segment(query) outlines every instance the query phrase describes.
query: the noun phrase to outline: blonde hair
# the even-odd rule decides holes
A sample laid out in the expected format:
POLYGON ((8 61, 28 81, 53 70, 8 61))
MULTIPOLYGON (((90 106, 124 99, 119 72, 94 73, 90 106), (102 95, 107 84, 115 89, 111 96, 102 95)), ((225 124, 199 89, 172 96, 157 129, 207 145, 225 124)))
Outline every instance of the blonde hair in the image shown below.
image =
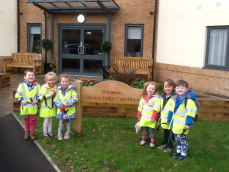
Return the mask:
POLYGON ((70 81, 70 76, 67 74, 63 74, 61 75, 60 76, 60 81, 63 79, 61 78, 65 78, 69 79, 69 83, 70 81))
POLYGON ((45 74, 45 81, 46 83, 49 76, 54 76, 57 82, 57 77, 56 73, 52 72, 47 72, 49 73, 45 74))
POLYGON ((151 82, 146 82, 144 85, 143 92, 143 96, 146 96, 147 95, 147 91, 146 90, 149 85, 154 85, 155 87, 155 93, 154 93, 155 95, 158 91, 158 86, 156 82, 150 81, 151 82))

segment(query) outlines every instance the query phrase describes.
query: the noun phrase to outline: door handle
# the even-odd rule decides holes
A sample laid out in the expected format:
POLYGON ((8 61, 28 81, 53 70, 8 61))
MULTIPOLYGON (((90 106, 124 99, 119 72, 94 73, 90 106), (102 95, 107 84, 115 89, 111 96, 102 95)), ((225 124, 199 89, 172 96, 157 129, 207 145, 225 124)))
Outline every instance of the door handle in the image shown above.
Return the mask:
POLYGON ((86 46, 78 46, 78 54, 84 54, 85 50, 84 51, 85 47, 86 46))
POLYGON ((86 53, 86 47, 82 45, 84 44, 81 42, 80 41, 80 45, 78 47, 78 54, 82 54, 81 55, 86 53))

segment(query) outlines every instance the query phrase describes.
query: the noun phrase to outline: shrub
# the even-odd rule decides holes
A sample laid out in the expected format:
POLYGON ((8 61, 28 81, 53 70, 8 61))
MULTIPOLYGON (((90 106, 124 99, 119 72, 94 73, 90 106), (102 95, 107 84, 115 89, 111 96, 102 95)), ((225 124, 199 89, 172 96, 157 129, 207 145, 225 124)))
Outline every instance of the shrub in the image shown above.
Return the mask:
POLYGON ((135 75, 136 71, 135 69, 130 69, 127 67, 119 67, 119 66, 115 64, 111 66, 110 67, 110 68, 105 67, 106 72, 107 72, 110 77, 110 79, 111 79, 125 83, 131 86, 132 86, 132 83, 137 81, 138 79, 139 78, 135 75))
POLYGON ((147 81, 143 79, 143 80, 133 82, 132 86, 135 88, 143 89, 145 81, 146 83, 147 81))

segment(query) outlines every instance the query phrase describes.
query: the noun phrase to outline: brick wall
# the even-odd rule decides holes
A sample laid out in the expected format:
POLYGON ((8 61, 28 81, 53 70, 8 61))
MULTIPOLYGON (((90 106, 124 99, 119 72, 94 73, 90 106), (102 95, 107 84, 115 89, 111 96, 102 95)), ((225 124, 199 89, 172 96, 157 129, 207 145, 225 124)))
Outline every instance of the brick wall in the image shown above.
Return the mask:
POLYGON ((208 69, 190 67, 175 65, 159 63, 155 63, 154 74, 154 80, 163 82, 164 81, 168 78, 170 78, 176 81, 180 79, 183 79, 187 81, 190 85, 190 87, 207 92, 208 92, 229 97, 229 72, 227 71, 223 71, 208 69))
MULTIPOLYGON (((111 33, 112 50, 111 53, 111 63, 113 62, 113 58, 116 57, 124 56, 125 30, 125 24, 144 24, 144 32, 143 55, 145 57, 152 58, 152 53, 153 31, 154 15, 150 15, 150 12, 154 12, 154 0, 124 0, 114 0, 120 6, 120 10, 116 13, 112 14, 111 33)), ((27 51, 27 23, 42 23, 42 37, 45 38, 45 20, 44 11, 30 3, 26 3, 26 0, 20 0, 20 51, 27 51)), ((57 58, 58 56, 58 24, 68 23, 69 24, 77 24, 76 18, 76 14, 71 14, 65 15, 54 15, 54 57, 57 58)), ((97 14, 99 15, 91 14, 87 14, 85 24, 107 24, 108 15, 104 14, 97 14)), ((50 38, 50 16, 48 16, 47 24, 48 38, 50 38)))

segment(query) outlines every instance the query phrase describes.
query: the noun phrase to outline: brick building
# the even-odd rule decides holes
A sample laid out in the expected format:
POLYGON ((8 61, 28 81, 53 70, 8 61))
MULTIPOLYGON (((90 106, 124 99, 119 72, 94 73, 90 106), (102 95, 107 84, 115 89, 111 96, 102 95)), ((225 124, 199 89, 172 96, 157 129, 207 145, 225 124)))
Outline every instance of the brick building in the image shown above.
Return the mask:
POLYGON ((19 9, 20 13, 19 22, 20 29, 19 42, 19 52, 31 51, 41 53, 45 56, 45 53, 41 46, 42 39, 47 38, 53 41, 53 49, 48 52, 48 58, 56 60, 58 68, 58 73, 67 73, 76 75, 97 76, 101 76, 103 72, 103 66, 108 66, 113 63, 114 57, 133 56, 152 58, 153 36, 155 27, 154 23, 155 17, 155 1, 149 0, 145 0, 141 1, 137 0, 63 0, 19 0, 19 9), (112 49, 109 57, 100 51, 100 44, 106 40, 112 41, 112 49), (77 18, 81 13, 85 20, 83 21, 78 21, 77 18))
POLYGON ((115 57, 132 56, 136 56, 150 58, 154 58, 154 75, 153 80, 159 81, 163 81, 168 77, 175 80, 183 78, 189 82, 191 87, 207 92, 229 96, 228 47, 228 20, 227 20, 229 4, 228 0, 202 0, 198 1, 164 0, 76 0, 21 0, 13 1, 11 0, 6 2, 0 7, 1 21, 5 21, 4 30, 14 30, 11 32, 1 32, 1 44, 0 57, 7 56, 16 51, 24 52, 29 51, 40 53, 45 57, 45 52, 41 45, 42 39, 47 38, 53 41, 53 49, 48 52, 48 61, 55 59, 57 63, 58 73, 67 73, 75 75, 92 76, 101 76, 103 72, 103 67, 112 64, 115 57), (100 45, 103 40, 110 40, 112 44, 112 49, 109 57, 100 52, 100 45), (85 18, 84 22, 76 20, 79 14, 83 14, 85 18), (14 15, 7 15, 7 8, 14 15), (215 44, 217 39, 221 40, 221 44, 215 44), (10 17, 10 21, 5 19, 10 17))

